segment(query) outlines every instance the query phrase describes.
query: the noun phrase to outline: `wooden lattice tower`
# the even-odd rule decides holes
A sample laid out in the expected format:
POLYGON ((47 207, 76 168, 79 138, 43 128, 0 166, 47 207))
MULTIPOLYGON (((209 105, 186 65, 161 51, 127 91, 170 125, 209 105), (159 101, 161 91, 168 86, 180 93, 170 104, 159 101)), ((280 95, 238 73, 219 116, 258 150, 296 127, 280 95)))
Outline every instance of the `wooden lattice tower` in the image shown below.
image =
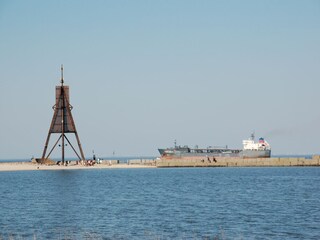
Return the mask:
POLYGON ((62 164, 65 160, 65 140, 67 141, 79 159, 80 160, 85 160, 79 137, 78 136, 73 117, 72 116, 71 111, 73 108, 69 101, 69 86, 64 86, 63 71, 63 65, 61 65, 61 85, 56 87, 56 102, 53 108, 54 112, 53 116, 46 141, 42 156, 42 162, 49 158, 49 157, 61 139, 61 144, 62 156, 62 164), (61 134, 57 140, 50 151, 46 157, 46 154, 50 138, 52 133, 56 133, 61 134), (74 133, 77 141, 78 147, 80 152, 80 156, 69 140, 66 135, 68 133, 74 133))

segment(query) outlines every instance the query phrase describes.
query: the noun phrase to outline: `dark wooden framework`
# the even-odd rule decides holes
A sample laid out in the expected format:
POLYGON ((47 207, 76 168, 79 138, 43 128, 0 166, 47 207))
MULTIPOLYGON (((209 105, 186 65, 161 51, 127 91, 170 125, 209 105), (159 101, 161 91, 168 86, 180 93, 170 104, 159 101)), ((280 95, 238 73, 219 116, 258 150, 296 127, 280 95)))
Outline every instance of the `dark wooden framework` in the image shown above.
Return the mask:
POLYGON ((42 156, 42 162, 49 158, 49 157, 61 139, 62 160, 61 158, 62 163, 66 162, 65 161, 65 140, 68 142, 72 149, 80 160, 85 160, 84 154, 81 145, 80 141, 71 112, 73 108, 69 101, 69 86, 64 86, 63 73, 63 66, 61 66, 61 85, 56 87, 56 102, 53 107, 54 113, 49 130, 42 156), (49 152, 47 156, 46 155, 50 138, 52 133, 57 133, 61 134, 49 152), (66 133, 74 133, 76 138, 80 153, 80 156, 69 140, 66 135, 66 133))

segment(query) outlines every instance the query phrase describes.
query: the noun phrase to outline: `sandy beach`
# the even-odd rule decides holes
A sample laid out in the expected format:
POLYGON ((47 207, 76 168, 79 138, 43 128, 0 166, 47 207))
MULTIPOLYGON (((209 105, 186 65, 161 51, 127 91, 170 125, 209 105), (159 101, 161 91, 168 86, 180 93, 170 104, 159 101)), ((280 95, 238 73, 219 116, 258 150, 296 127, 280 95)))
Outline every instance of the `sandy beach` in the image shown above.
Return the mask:
POLYGON ((91 169, 105 169, 126 168, 155 168, 156 166, 132 164, 128 165, 129 164, 114 164, 110 165, 106 164, 96 164, 93 166, 87 166, 81 165, 71 164, 67 166, 51 165, 43 165, 30 162, 7 162, 3 163, 0 163, 0 171, 27 171, 38 170, 36 171, 43 170, 70 170, 91 169))

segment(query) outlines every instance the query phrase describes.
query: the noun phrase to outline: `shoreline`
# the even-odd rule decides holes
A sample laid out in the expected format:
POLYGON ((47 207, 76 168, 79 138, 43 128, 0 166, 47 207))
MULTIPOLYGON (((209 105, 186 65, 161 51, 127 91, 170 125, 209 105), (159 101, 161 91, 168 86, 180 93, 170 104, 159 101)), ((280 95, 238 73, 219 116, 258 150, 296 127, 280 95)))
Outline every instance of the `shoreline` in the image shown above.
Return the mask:
POLYGON ((96 164, 93 166, 86 166, 78 164, 79 165, 73 164, 71 164, 67 166, 56 165, 50 165, 40 164, 29 162, 14 162, 10 163, 6 162, 4 163, 0 163, 0 172, 17 171, 29 171, 50 170, 74 170, 95 169, 127 169, 148 168, 156 168, 156 166, 144 165, 135 165, 121 164, 123 163, 109 165, 107 164, 96 164))
POLYGON ((120 169, 165 168, 194 167, 309 167, 320 167, 320 155, 314 155, 312 159, 300 158, 254 158, 250 159, 228 158, 215 158, 213 159, 201 157, 175 158, 169 158, 167 157, 155 159, 137 159, 128 161, 128 163, 121 163, 117 160, 108 160, 101 163, 97 163, 92 166, 78 164, 74 161, 70 162, 68 166, 57 165, 55 161, 50 160, 45 164, 40 164, 35 161, 27 162, 0 162, 0 172, 9 171, 28 171, 51 170, 73 170, 96 169, 120 169))

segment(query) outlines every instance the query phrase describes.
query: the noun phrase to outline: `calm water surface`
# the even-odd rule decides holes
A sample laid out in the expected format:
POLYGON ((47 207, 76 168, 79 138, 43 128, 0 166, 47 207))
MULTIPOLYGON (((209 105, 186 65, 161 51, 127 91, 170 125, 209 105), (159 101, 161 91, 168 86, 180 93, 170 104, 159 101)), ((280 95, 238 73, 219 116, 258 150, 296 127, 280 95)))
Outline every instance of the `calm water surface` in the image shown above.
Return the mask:
POLYGON ((160 169, 125 169, 40 171, 0 172, 1 189, 0 206, 0 239, 197 239, 320 239, 320 168, 299 168, 182 168, 160 169))

